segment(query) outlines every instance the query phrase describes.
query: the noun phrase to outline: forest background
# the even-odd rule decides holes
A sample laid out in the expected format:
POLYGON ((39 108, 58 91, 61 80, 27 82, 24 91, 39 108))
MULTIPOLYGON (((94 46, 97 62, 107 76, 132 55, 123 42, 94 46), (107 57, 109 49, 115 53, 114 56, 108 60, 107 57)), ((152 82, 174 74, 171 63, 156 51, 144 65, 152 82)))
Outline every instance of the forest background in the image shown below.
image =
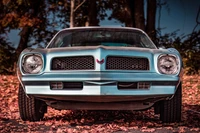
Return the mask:
POLYGON ((189 1, 187 0, 123 0, 57 0, 17 0, 13 1, 9 0, 1 0, 0 3, 0 74, 15 74, 17 59, 22 50, 28 47, 45 47, 56 32, 63 28, 83 26, 102 26, 102 25, 130 27, 140 28, 146 32, 157 46, 166 48, 173 47, 177 49, 181 54, 184 63, 185 73, 189 75, 194 74, 199 74, 200 66, 200 1, 196 0, 189 1), (175 17, 168 17, 173 16, 175 17))
POLYGON ((199 133, 200 131, 200 70, 200 0, 33 0, 0 0, 0 106, 0 132, 55 132, 59 133, 63 132, 74 133, 113 132, 117 133, 128 132, 157 132, 155 133, 172 132, 186 132, 199 133), (123 26, 140 28, 146 32, 157 46, 163 48, 175 47, 180 52, 183 59, 185 73, 183 77, 182 92, 182 121, 179 123, 163 124, 154 113, 153 108, 146 111, 83 111, 65 110, 59 111, 52 108, 48 107, 48 112, 42 121, 34 122, 22 121, 19 116, 18 101, 18 88, 19 82, 16 75, 16 65, 18 57, 22 50, 28 47, 45 47, 56 32, 64 28, 79 26, 123 26))

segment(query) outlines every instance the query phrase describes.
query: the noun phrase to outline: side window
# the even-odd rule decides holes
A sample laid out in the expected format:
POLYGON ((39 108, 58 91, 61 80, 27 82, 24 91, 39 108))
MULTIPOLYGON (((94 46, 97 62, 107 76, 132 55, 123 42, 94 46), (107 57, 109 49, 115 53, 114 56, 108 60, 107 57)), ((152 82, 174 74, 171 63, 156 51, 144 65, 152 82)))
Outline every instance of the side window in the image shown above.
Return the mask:
POLYGON ((150 48, 154 48, 147 37, 145 35, 141 35, 141 42, 144 47, 150 48))
POLYGON ((54 47, 59 47, 64 44, 63 43, 63 42, 61 38, 60 37, 56 39, 54 45, 54 47))
POLYGON ((63 38, 62 40, 63 44, 59 47, 71 47, 72 45, 72 35, 70 35, 72 34, 68 35, 64 37, 63 38))

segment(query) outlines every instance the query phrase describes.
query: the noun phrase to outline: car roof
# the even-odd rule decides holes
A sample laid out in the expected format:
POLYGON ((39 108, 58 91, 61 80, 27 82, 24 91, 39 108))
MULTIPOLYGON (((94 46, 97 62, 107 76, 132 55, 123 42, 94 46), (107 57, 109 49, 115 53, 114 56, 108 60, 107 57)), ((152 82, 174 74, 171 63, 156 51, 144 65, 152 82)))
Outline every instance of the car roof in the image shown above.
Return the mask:
POLYGON ((138 28, 128 27, 124 27, 110 26, 89 26, 85 27, 78 27, 66 28, 59 31, 59 32, 69 30, 74 30, 89 29, 110 29, 125 30, 131 30, 140 32, 145 33, 144 31, 138 28))

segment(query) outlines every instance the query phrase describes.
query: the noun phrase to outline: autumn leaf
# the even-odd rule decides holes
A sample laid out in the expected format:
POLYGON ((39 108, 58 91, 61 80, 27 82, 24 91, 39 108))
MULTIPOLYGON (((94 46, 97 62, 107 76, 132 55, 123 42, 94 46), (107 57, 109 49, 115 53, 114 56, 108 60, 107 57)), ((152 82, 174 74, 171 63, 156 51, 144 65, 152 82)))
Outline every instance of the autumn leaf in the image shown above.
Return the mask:
POLYGON ((182 122, 178 123, 163 124, 159 119, 159 116, 155 115, 153 109, 150 109, 146 111, 91 111, 81 110, 83 111, 61 110, 61 111, 48 107, 48 113, 45 113, 44 120, 37 122, 31 122, 27 121, 25 122, 20 119, 18 107, 18 99, 17 95, 18 91, 18 86, 19 82, 16 76, 8 75, 0 75, 0 132, 36 132, 65 133, 63 132, 72 133, 97 133, 106 132, 110 133, 125 132, 174 132, 185 132, 200 133, 200 85, 200 76, 197 75, 189 76, 184 75, 182 87, 183 85, 182 93, 183 97, 182 116, 182 122))

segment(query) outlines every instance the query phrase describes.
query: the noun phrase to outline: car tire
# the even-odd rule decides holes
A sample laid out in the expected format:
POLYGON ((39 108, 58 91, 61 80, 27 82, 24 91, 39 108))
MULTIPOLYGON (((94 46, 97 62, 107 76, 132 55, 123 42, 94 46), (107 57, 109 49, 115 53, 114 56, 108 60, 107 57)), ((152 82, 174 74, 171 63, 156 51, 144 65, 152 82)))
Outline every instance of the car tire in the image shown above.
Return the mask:
POLYGON ((44 116, 44 112, 45 114, 47 111, 47 107, 46 103, 31 96, 27 97, 27 96, 24 91, 23 87, 20 85, 19 84, 18 99, 19 111, 21 119, 25 121, 37 121, 41 120, 44 116))
POLYGON ((154 114, 157 114, 155 115, 160 114, 160 107, 161 103, 160 105, 161 102, 159 101, 160 102, 156 102, 153 107, 154 107, 154 114))
POLYGON ((182 84, 180 83, 177 89, 175 94, 172 99, 168 100, 162 101, 160 107, 160 120, 164 123, 180 122, 181 121, 181 117, 182 101, 182 84))

